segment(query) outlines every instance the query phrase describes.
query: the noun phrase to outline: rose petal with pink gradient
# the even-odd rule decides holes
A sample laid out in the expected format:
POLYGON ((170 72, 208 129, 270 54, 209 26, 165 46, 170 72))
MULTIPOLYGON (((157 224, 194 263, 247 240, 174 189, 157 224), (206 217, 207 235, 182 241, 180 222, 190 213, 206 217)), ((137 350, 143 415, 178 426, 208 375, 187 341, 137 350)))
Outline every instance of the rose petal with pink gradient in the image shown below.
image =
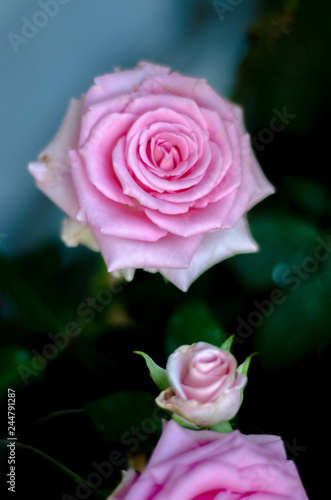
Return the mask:
POLYGON ((254 156, 244 124, 241 108, 220 96, 203 80, 172 73, 169 68, 141 61, 135 70, 120 71, 97 77, 94 84, 80 100, 72 99, 68 112, 56 137, 41 154, 38 161, 30 163, 29 170, 35 179, 39 188, 70 217, 63 227, 63 240, 70 246, 82 244, 101 251, 110 272, 133 278, 135 269, 141 268, 153 272, 158 271, 184 292, 204 270, 237 253, 254 252, 259 248, 250 233, 245 216, 247 211, 275 190, 264 175, 254 156))
POLYGON ((165 423, 162 435, 148 463, 140 475, 131 469, 124 477, 124 481, 107 500, 239 500, 246 498, 253 500, 308 500, 307 496, 294 462, 287 459, 284 445, 280 437, 272 435, 244 435, 237 430, 224 434, 208 430, 196 431, 183 428, 173 421, 165 423))

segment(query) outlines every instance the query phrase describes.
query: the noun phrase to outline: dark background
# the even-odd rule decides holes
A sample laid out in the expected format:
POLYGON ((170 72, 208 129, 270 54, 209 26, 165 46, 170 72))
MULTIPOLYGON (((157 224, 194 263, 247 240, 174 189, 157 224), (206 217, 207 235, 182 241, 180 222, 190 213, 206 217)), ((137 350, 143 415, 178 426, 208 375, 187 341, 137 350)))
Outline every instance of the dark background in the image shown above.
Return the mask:
MULTIPOLYGON (((8 32, 19 32, 22 15, 31 19, 39 4, 27 1, 3 28, 3 118, 3 177, 8 188, 2 199, 0 260, 1 324, 0 380, 1 439, 7 439, 7 387, 16 390, 16 428, 18 440, 16 451, 16 497, 60 499, 64 493, 75 498, 76 474, 85 480, 93 470, 92 463, 106 461, 111 450, 119 450, 126 458, 129 450, 120 440, 124 432, 151 415, 157 391, 148 374, 143 360, 132 351, 145 351, 162 367, 174 346, 199 340, 214 341, 236 333, 233 351, 240 363, 252 352, 259 352, 252 360, 243 405, 233 425, 246 433, 267 433, 283 436, 289 457, 295 461, 310 500, 327 496, 329 441, 329 382, 331 273, 329 171, 330 57, 330 4, 325 1, 279 1, 255 3, 249 9, 245 0, 223 15, 208 1, 162 3, 155 12, 150 2, 127 3, 127 10, 116 1, 95 3, 71 1, 15 55, 6 37, 8 32), (93 76, 112 70, 114 66, 131 67, 142 59, 168 64, 181 72, 208 79, 212 86, 243 106, 257 156, 266 175, 276 187, 276 193, 249 212, 250 227, 261 248, 260 253, 234 257, 211 268, 183 294, 160 276, 137 271, 134 281, 124 286, 110 281, 100 256, 85 249, 65 249, 57 237, 62 214, 35 189, 24 168, 57 130, 70 96, 78 96, 91 85, 93 76), (60 339, 71 321, 81 330, 65 347, 45 348, 52 343, 50 333, 60 339), (286 114, 282 131, 273 131, 273 117, 286 114), (25 138, 18 149, 16 139, 25 138), (269 301, 278 293, 278 303, 269 301)), ((81 498, 103 498, 116 485, 122 465, 97 490, 81 498)), ((159 436, 159 427, 141 443, 141 450, 148 455, 159 436)), ((8 471, 6 448, 0 449, 1 486, 8 471)))

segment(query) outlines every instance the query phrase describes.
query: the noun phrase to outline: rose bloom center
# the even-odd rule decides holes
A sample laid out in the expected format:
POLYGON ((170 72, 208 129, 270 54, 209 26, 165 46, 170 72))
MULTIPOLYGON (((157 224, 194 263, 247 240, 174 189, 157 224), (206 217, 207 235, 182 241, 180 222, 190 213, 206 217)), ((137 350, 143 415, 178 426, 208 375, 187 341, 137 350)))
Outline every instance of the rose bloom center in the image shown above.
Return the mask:
POLYGON ((208 373, 214 370, 223 364, 223 360, 217 353, 211 352, 206 352, 198 354, 194 359, 193 362, 193 367, 200 372, 204 374, 208 373))
POLYGON ((172 143, 168 140, 157 139, 156 141, 149 141, 147 145, 147 155, 151 163, 152 163, 157 167, 166 172, 173 170, 181 161, 181 157, 180 152, 177 146, 172 145, 172 143))

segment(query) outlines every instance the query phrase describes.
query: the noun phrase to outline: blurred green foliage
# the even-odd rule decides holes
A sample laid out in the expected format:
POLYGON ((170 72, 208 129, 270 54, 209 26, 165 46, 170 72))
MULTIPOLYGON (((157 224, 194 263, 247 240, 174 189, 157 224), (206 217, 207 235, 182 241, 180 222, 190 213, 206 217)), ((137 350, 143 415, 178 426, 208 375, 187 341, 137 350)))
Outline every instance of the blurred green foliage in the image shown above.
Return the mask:
MULTIPOLYGON (((124 443, 130 434, 130 430, 139 428, 131 437, 138 435, 144 430, 140 430, 142 423, 147 422, 146 427, 152 433, 158 430, 159 435, 161 432, 161 419, 154 420, 150 418, 155 408, 154 399, 152 394, 142 391, 117 391, 108 395, 104 398, 86 404, 86 410, 103 436, 111 442, 115 442, 120 438, 124 443)), ((144 440, 140 445, 143 446, 144 440)))
POLYGON ((184 302, 177 306, 170 316, 165 329, 165 349, 168 356, 176 349, 182 345, 189 345, 200 341, 209 343, 220 347, 224 339, 224 333, 218 322, 206 304, 200 299, 192 299, 184 302))
POLYGON ((296 114, 298 118, 288 125, 288 131, 302 134, 306 134, 314 130, 316 122, 330 107, 330 92, 331 75, 329 49, 331 42, 330 17, 330 6, 327 0, 312 1, 288 0, 264 1, 262 13, 250 31, 251 47, 247 56, 241 65, 237 87, 234 95, 235 99, 245 104, 252 127, 258 129, 264 126, 270 119, 273 107, 280 110, 286 105, 289 112, 296 114))

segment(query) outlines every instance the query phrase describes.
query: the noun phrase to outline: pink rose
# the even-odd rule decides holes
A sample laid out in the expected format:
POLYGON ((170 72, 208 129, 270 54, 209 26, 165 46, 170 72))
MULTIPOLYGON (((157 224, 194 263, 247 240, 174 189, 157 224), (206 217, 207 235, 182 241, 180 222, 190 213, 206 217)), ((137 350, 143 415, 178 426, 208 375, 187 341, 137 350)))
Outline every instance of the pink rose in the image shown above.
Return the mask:
POLYGON ((184 429, 175 422, 170 420, 166 425, 162 435, 147 465, 140 476, 131 470, 126 474, 125 481, 107 500, 239 500, 245 498, 252 500, 308 500, 295 465, 291 460, 287 460, 283 443, 279 437, 271 435, 243 435, 237 430, 230 433, 223 434, 208 430, 198 431, 184 429))
POLYGON ((208 427, 223 421, 231 420, 237 412, 241 404, 241 392, 247 381, 246 375, 237 372, 237 362, 232 354, 213 345, 203 342, 199 342, 192 345, 184 345, 175 350, 168 360, 166 368, 167 376, 171 386, 160 394, 156 400, 159 406, 174 413, 199 426, 208 427))
POLYGON ((238 253, 256 252, 258 248, 249 231, 244 214, 258 202, 273 192, 273 188, 264 176, 252 152, 249 135, 245 131, 241 108, 223 99, 202 80, 171 73, 171 69, 141 62, 135 70, 118 72, 96 78, 94 86, 79 100, 72 99, 67 115, 57 136, 41 154, 38 162, 30 163, 29 171, 35 178, 40 189, 72 218, 63 228, 62 238, 70 247, 82 243, 94 249, 100 249, 110 271, 132 280, 135 269, 142 268, 152 272, 158 271, 184 291, 204 271, 221 260, 238 253))

